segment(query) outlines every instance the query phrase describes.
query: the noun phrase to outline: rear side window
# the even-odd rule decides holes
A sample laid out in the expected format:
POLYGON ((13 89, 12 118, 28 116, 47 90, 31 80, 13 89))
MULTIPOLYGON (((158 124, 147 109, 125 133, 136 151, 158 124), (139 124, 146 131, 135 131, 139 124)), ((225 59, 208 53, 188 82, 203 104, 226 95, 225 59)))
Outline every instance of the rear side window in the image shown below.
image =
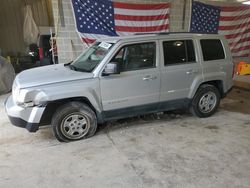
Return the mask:
POLYGON ((191 62, 194 62, 195 60, 195 54, 194 50, 193 41, 191 40, 178 40, 174 41, 167 41, 163 42, 164 57, 164 61, 165 65, 180 64, 191 62))
POLYGON ((204 61, 208 61, 215 60, 225 59, 225 55, 223 47, 221 41, 217 39, 205 39, 207 40, 202 40, 200 41, 203 55, 204 61))

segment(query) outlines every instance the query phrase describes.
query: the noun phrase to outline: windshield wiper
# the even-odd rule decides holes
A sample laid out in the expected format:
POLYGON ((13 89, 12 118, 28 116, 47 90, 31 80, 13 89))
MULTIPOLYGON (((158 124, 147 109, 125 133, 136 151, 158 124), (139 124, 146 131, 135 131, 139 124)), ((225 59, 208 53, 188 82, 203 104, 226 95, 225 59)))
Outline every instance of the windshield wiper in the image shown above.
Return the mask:
POLYGON ((89 72, 91 71, 81 68, 79 68, 75 66, 72 64, 74 62, 72 61, 68 63, 65 63, 64 65, 65 67, 69 67, 71 70, 83 72, 89 72))
POLYGON ((73 61, 68 62, 70 63, 65 63, 64 66, 69 66, 73 61))
POLYGON ((66 63, 64 64, 65 68, 67 65, 71 70, 78 71, 78 69, 73 65, 72 64, 73 61, 72 61, 68 63, 66 63))

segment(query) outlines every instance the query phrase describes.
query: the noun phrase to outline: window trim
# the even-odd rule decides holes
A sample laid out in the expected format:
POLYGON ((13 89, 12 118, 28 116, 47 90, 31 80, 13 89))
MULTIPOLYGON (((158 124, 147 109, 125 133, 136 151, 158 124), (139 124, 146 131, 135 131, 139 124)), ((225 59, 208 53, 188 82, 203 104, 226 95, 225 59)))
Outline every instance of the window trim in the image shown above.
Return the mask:
MULTIPOLYGON (((186 39, 176 39, 166 40, 162 40, 161 43, 162 46, 161 46, 163 54, 163 63, 164 67, 167 67, 181 65, 192 64, 197 63, 197 56, 195 44, 195 40, 190 38, 191 39, 184 38, 186 39), (195 60, 196 61, 188 61, 179 63, 165 64, 164 46, 164 42, 170 42, 172 41, 191 41, 193 45, 193 49, 195 60)), ((186 42, 185 44, 185 48, 186 58, 188 58, 187 47, 186 42)))

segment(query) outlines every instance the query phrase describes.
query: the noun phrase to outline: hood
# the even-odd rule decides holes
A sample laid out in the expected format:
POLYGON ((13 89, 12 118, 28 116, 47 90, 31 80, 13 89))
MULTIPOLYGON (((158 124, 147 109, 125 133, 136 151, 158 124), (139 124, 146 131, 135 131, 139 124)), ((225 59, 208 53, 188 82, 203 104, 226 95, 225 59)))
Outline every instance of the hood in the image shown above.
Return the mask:
POLYGON ((51 84, 68 81, 91 78, 93 77, 93 74, 91 73, 79 72, 69 69, 69 67, 65 67, 64 64, 55 64, 57 65, 52 65, 26 70, 17 75, 15 82, 18 86, 20 88, 25 88, 38 86, 42 85, 51 84))

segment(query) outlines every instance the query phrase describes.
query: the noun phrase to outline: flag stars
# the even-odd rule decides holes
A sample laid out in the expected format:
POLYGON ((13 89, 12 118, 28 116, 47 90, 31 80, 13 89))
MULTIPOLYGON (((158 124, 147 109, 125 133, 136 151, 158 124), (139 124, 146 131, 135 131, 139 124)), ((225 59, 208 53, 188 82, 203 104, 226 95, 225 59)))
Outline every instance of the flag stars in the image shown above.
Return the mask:
POLYGON ((207 33, 214 33, 217 31, 219 23, 220 9, 216 8, 218 7, 203 4, 199 3, 194 3, 192 13, 191 27, 191 31, 197 31, 207 33))
POLYGON ((81 1, 76 0, 74 0, 79 2, 77 5, 73 4, 74 12, 77 19, 76 20, 78 26, 79 32, 86 33, 98 34, 109 35, 116 35, 114 27, 114 15, 113 5, 112 1, 106 1, 98 0, 94 1, 88 0, 79 0, 81 1))

